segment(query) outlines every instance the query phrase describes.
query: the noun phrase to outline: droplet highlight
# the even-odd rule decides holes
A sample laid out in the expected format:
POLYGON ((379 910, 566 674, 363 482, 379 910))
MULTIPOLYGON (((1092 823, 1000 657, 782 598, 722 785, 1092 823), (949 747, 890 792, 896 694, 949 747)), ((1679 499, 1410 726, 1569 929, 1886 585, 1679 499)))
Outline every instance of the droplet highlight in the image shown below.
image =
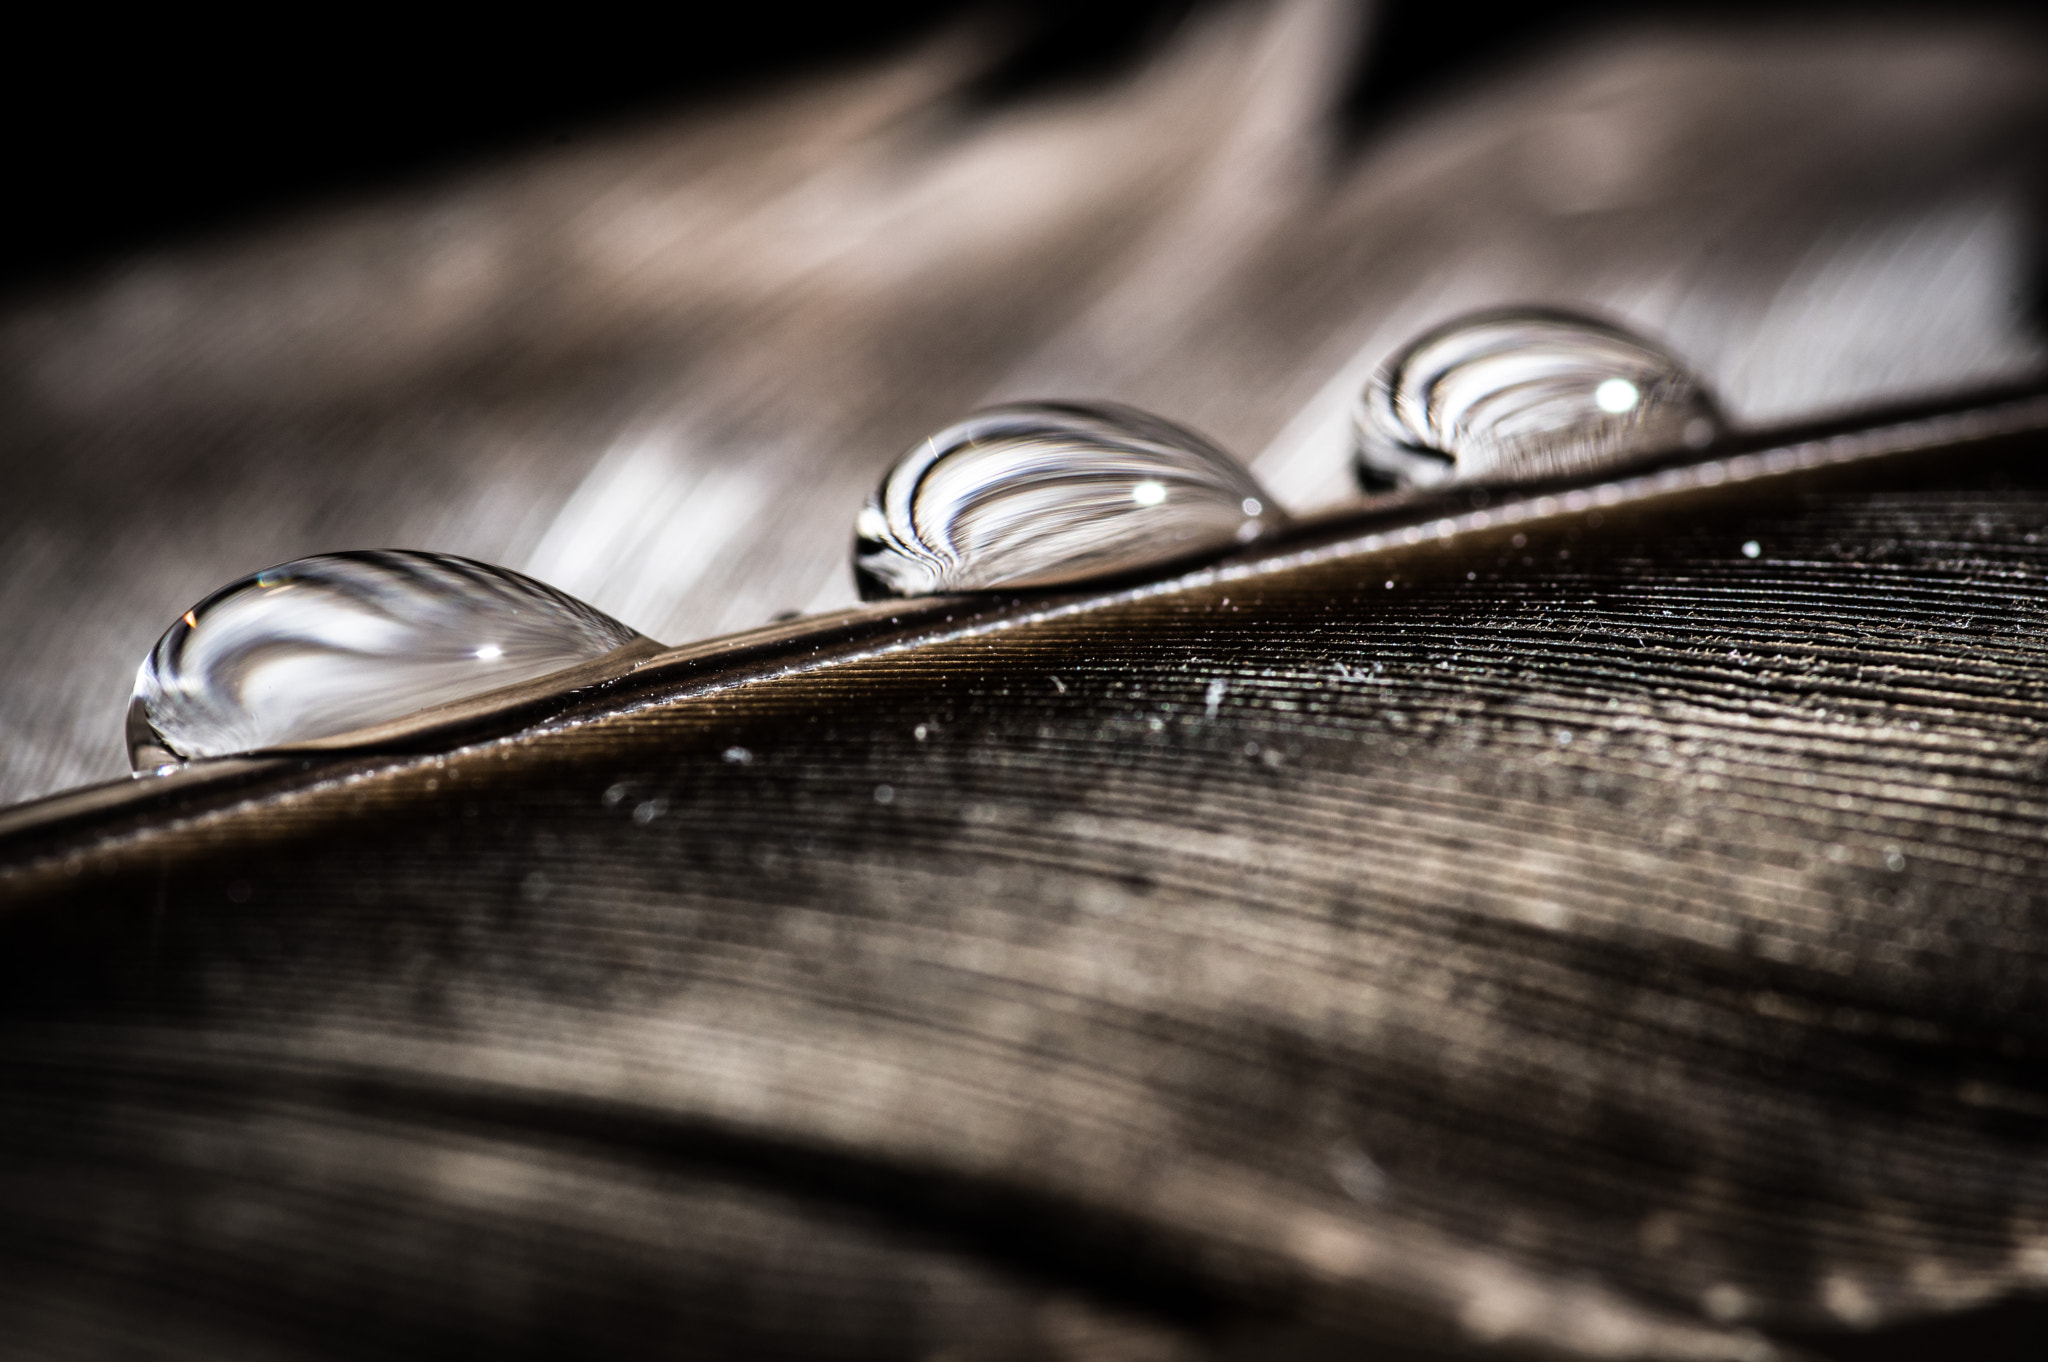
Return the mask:
POLYGON ((315 556, 273 567, 230 585, 183 614, 150 651, 138 671, 126 732, 132 767, 139 772, 194 758, 225 756, 330 737, 561 671, 643 640, 634 630, 559 591, 509 570, 454 556, 410 551, 366 551, 315 556))
POLYGON ((1393 357, 1370 381, 1354 411, 1358 478, 1369 491, 1474 479, 1518 481, 1580 472, 1617 459, 1681 448, 1704 448, 1721 435, 1726 424, 1704 382, 1668 351, 1607 323, 1558 311, 1518 310, 1470 316, 1432 330, 1393 357))
POLYGON ((857 518, 853 565, 864 599, 961 591, 1050 587, 1125 574, 1233 548, 1272 533, 1287 522, 1272 499, 1232 457, 1199 435, 1149 414, 1117 405, 1030 403, 981 411, 926 439, 899 460, 857 518))

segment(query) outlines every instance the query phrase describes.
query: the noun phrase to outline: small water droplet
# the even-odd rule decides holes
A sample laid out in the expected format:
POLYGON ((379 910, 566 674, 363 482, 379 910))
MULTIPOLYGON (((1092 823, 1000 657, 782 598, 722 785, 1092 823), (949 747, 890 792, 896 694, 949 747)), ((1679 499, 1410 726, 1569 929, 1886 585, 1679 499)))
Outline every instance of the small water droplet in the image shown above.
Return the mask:
POLYGON ((274 567, 230 585, 184 613, 148 654, 138 672, 127 725, 131 764, 138 773, 190 758, 222 756, 329 737, 536 678, 597 658, 640 638, 634 631, 561 592, 508 570, 453 556, 405 551, 369 551, 315 556, 274 567))
POLYGON ((1744 556, 1751 559, 1759 558, 1761 551, 1761 545, 1757 540, 1746 541, 1742 546, 1741 550, 1744 556))
POLYGON ((1278 529, 1286 520, 1238 462, 1202 437, 1148 414, 1116 405, 1031 403, 1001 407, 975 414, 922 442, 899 461, 856 520, 855 570, 863 598, 1059 585, 1126 573, 1202 554, 1219 553, 1278 529))
POLYGON ((1358 478, 1370 490, 1479 478, 1514 480, 1568 474, 1625 456, 1710 445, 1724 427, 1717 406, 1701 380, 1668 352, 1609 324, 1560 312, 1518 310, 1478 314, 1432 330, 1393 357, 1372 379, 1354 412, 1358 478))

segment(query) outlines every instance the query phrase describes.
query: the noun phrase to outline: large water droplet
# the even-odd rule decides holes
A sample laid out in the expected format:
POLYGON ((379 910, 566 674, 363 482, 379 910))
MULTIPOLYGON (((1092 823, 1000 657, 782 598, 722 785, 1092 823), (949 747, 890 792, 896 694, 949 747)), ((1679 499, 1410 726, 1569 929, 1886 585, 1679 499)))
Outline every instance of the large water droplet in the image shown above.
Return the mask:
POLYGON ((1045 587, 1128 573, 1250 542, 1286 523, 1269 495, 1227 453, 1190 431, 1139 411, 1115 405, 1031 403, 978 412, 922 442, 900 459, 858 517, 854 568, 865 599, 987 589, 1045 587))
POLYGON ((159 640, 138 670, 127 726, 131 762, 137 771, 188 758, 221 756, 325 738, 539 677, 600 657, 640 638, 635 631, 554 589, 508 570, 457 557, 410 551, 367 551, 314 556, 274 567, 230 585, 189 610, 159 640))
POLYGON ((1724 427, 1716 405, 1703 382, 1668 352, 1606 323, 1555 311, 1523 310, 1477 314, 1432 330, 1395 356, 1374 376, 1355 409, 1359 479, 1369 490, 1479 478, 1510 481, 1574 473, 1621 457, 1710 444, 1724 427))

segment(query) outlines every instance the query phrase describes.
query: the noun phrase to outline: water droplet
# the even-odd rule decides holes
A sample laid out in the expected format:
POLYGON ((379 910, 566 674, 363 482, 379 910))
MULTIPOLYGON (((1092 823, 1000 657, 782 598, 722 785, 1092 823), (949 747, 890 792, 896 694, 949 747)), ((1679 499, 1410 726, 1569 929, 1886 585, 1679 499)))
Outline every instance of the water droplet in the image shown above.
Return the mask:
POLYGON ((127 724, 131 763, 138 772, 190 758, 221 756, 325 738, 546 675, 595 658, 640 639, 634 631, 569 596, 508 570, 457 557, 409 551, 368 551, 315 556, 274 567, 230 585, 183 614, 155 645, 138 671, 127 724))
POLYGON ((1573 473, 1620 457, 1710 444, 1724 427, 1715 402, 1700 379, 1666 351, 1606 323, 1558 312, 1521 310, 1474 315, 1432 330, 1392 358, 1370 382, 1354 412, 1359 479, 1370 490, 1480 478, 1512 481, 1573 473))
POLYGON ((958 591, 1054 586, 1131 572, 1244 544, 1284 525, 1285 518, 1237 461, 1200 436, 1155 417, 1122 406, 1032 403, 1000 407, 972 415, 922 442, 900 459, 856 520, 855 572, 865 599, 958 591))
POLYGON ((1761 553, 1761 545, 1757 540, 1746 541, 1740 548, 1745 557, 1752 559, 1758 558, 1761 553))

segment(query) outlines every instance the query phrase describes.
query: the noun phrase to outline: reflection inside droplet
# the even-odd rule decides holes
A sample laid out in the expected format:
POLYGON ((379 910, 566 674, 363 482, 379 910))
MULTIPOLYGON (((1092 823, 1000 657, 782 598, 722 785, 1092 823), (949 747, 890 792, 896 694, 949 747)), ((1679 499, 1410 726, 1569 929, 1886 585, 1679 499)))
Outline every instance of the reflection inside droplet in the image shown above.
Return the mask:
POLYGON ((127 726, 131 763, 138 772, 191 758, 220 756, 322 739, 543 676, 605 655, 640 638, 633 630, 552 588, 507 570, 451 556, 401 550, 320 555, 271 568, 225 588, 184 614, 153 648, 138 672, 127 726))
POLYGON ((968 590, 1049 586, 1126 573, 1247 543, 1285 523, 1269 498, 1235 460, 1199 435, 1133 409, 1113 405, 1019 404, 978 413, 922 442, 900 460, 856 520, 855 571, 864 597, 911 596, 968 590))
POLYGON ((1510 481, 1572 473, 1621 457, 1710 444, 1724 427, 1715 403, 1702 382, 1672 355, 1607 323, 1557 312, 1524 310, 1476 315, 1433 330, 1392 358, 1370 382, 1355 411, 1359 478, 1368 490, 1476 478, 1510 481))
POLYGON ((1603 411, 1616 414, 1628 412, 1636 406, 1640 398, 1640 390, 1629 380, 1616 378, 1603 381, 1594 391, 1595 404, 1603 411))

